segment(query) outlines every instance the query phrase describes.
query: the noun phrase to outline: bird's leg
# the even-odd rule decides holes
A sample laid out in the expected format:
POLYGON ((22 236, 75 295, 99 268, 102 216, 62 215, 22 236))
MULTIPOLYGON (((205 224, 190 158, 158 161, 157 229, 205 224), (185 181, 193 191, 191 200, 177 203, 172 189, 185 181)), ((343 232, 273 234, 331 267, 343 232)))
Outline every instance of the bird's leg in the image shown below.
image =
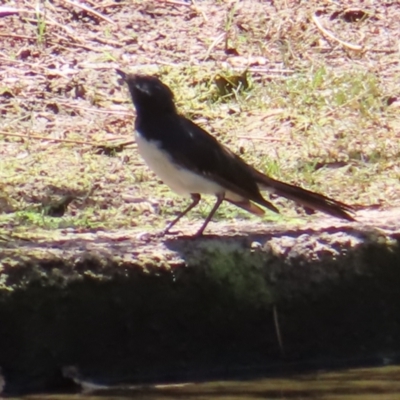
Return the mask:
POLYGON ((202 235, 204 230, 212 218, 224 199, 224 194, 217 194, 217 200, 214 206, 204 222, 202 226, 199 230, 195 235, 195 237, 203 236, 202 235))
POLYGON ((163 232, 164 235, 168 233, 171 228, 186 214, 198 204, 201 199, 201 198, 200 194, 194 193, 195 194, 191 194, 192 202, 187 208, 183 211, 170 223, 167 226, 163 232))

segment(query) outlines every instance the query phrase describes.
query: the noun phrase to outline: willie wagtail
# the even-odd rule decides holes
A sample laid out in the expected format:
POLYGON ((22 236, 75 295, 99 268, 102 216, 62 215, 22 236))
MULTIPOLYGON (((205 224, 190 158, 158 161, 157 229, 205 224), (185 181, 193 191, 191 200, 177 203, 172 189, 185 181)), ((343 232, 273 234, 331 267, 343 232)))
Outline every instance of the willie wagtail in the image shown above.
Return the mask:
POLYGON ((197 125, 177 112, 172 91, 155 76, 129 74, 116 70, 128 86, 137 115, 135 123, 135 134, 139 152, 149 167, 175 192, 182 195, 191 195, 192 203, 176 217, 166 228, 164 233, 168 232, 182 217, 199 203, 202 194, 211 194, 217 197, 216 203, 195 236, 201 236, 204 230, 223 200, 227 201, 254 214, 261 215, 265 212, 259 205, 278 213, 278 209, 263 197, 259 190, 265 190, 301 204, 307 208, 318 210, 333 216, 350 221, 355 221, 349 213, 354 212, 352 207, 323 195, 289 184, 274 179, 258 171, 217 141, 214 137, 197 125))

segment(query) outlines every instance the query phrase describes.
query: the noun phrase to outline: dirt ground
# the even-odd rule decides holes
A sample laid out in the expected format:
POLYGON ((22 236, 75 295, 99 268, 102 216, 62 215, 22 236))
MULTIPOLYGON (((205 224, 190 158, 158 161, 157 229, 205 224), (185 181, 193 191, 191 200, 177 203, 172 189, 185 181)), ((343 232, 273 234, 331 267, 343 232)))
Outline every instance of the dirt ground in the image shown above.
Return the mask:
MULTIPOLYGON (((132 133, 134 115, 127 91, 118 79, 115 68, 144 73, 156 73, 173 89, 180 110, 208 130, 258 168, 276 177, 332 196, 362 209, 385 209, 400 206, 399 83, 400 3, 392 1, 371 2, 229 1, 88 1, 76 3, 69 0, 31 2, 22 0, 2 2, 0 10, 0 116, 0 233, 3 239, 11 234, 29 238, 37 230, 67 229, 78 232, 103 229, 132 228, 144 231, 161 228, 186 202, 175 196, 148 171, 136 151, 132 133), (218 86, 222 78, 234 79, 242 75, 247 71, 243 90, 218 86)), ((216 220, 253 218, 227 204, 216 216, 216 220)), ((305 212, 278 198, 276 202, 288 220, 305 212)), ((188 216, 187 226, 200 223, 199 219, 210 209, 206 204, 188 216)), ((282 217, 267 215, 265 221, 282 217)))
MULTIPOLYGON (((83 376, 99 381, 161 382, 183 380, 178 371, 228 371, 230 367, 296 360, 369 357, 399 354, 399 295, 400 133, 399 101, 400 3, 393 1, 247 1, 37 0, 5 0, 0 5, 0 364, 8 393, 65 389, 65 367, 76 367, 83 376), (179 110, 199 124, 257 168, 278 179, 329 195, 356 208, 358 223, 340 221, 316 214, 312 215, 282 199, 270 198, 282 212, 257 219, 229 205, 222 206, 206 232, 214 235, 194 241, 184 236, 160 239, 150 234, 162 229, 187 202, 168 190, 144 165, 133 142, 134 112, 126 89, 114 69, 158 75, 173 90, 179 110)), ((207 199, 176 227, 186 234, 195 233, 211 206, 207 199)))

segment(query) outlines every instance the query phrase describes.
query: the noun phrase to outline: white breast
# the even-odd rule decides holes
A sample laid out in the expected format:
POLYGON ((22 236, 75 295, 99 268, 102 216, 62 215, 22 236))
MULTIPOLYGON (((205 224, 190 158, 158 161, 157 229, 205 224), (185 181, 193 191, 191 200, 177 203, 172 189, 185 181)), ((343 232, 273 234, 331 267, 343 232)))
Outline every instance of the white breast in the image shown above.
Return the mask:
POLYGON ((137 130, 135 134, 139 152, 147 164, 161 179, 165 183, 175 192, 182 195, 188 195, 192 193, 207 194, 213 194, 224 193, 225 189, 220 185, 201 176, 187 170, 179 167, 171 161, 171 159, 165 152, 160 149, 160 143, 156 141, 147 141, 137 130))

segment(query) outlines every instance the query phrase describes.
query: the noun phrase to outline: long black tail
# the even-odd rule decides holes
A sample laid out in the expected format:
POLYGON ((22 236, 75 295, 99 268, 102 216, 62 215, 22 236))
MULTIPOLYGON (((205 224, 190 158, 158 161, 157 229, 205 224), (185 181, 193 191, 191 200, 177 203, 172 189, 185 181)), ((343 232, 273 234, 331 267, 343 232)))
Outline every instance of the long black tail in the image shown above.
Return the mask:
POLYGON ((353 213, 354 211, 353 207, 339 201, 337 201, 326 196, 307 190, 297 186, 278 181, 263 174, 258 171, 254 170, 253 174, 261 190, 266 190, 277 195, 284 197, 309 208, 323 212, 332 216, 350 221, 356 221, 349 213, 353 213))

